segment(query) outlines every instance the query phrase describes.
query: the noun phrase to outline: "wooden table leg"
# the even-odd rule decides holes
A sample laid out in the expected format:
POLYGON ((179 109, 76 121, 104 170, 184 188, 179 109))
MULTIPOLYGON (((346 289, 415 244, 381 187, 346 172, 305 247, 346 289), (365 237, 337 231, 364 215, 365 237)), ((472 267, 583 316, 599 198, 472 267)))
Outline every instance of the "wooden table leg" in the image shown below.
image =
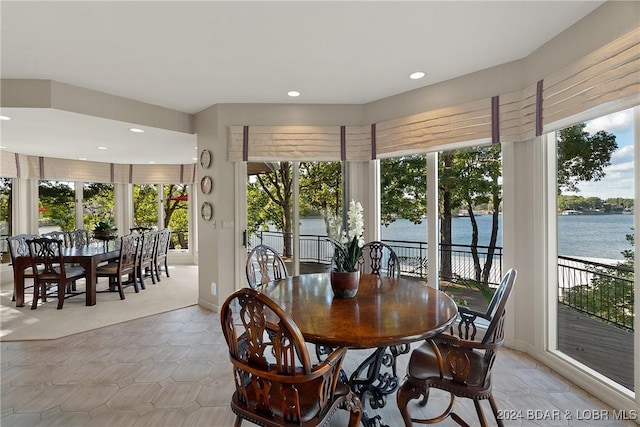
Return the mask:
POLYGON ((96 278, 97 263, 94 262, 93 258, 86 258, 79 262, 85 270, 86 292, 86 305, 91 306, 96 304, 96 299, 97 277, 96 278))

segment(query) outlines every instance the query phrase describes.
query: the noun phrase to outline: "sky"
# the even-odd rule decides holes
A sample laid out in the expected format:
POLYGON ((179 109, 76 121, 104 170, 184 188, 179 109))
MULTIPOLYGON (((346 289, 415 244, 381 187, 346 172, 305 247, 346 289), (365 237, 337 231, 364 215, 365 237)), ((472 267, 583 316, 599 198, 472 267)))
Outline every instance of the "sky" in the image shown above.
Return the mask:
POLYGON ((605 168, 606 175, 602 180, 593 182, 586 182, 579 185, 580 193, 563 192, 563 194, 575 194, 585 197, 598 197, 604 200, 614 197, 620 197, 633 199, 634 184, 633 173, 633 119, 632 108, 592 120, 587 122, 585 130, 591 134, 601 130, 613 133, 616 137, 618 148, 613 154, 611 160, 611 165, 605 168))

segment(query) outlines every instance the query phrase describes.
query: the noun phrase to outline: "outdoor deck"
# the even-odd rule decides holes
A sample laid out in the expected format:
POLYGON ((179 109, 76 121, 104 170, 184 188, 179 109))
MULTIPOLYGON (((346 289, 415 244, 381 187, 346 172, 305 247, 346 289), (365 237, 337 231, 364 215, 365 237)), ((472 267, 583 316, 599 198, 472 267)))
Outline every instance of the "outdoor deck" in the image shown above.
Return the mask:
POLYGON ((633 390, 634 363, 634 338, 632 333, 587 316, 560 304, 558 312, 558 346, 559 350, 630 389, 633 390))

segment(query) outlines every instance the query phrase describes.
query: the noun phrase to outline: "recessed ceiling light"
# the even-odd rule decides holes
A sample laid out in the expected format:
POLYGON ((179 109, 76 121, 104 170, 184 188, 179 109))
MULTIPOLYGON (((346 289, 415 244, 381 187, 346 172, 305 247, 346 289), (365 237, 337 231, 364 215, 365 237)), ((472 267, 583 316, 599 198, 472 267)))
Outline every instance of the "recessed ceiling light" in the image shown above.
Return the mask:
POLYGON ((83 161, 87 160, 87 158, 81 157, 77 159, 83 161))
POLYGON ((106 150, 109 148, 102 146, 98 146, 97 149, 102 150, 106 150))
POLYGON ((134 133, 144 133, 145 131, 143 129, 135 128, 130 128, 129 130, 134 133))
POLYGON ((409 78, 414 80, 423 78, 425 75, 425 73, 420 71, 416 72, 415 72, 411 74, 410 74, 409 78))
POLYGON ((147 163, 151 164, 155 164, 157 162, 153 161, 150 161, 147 163))
POLYGON ((5 146, 0 146, 0 149, 7 149, 7 147, 5 146))
POLYGON ((4 116, 0 115, 0 119, 1 121, 5 121, 12 120, 10 117, 6 116, 4 116))
POLYGON ((197 158, 195 157, 193 157, 192 160, 197 161, 197 158))
POLYGON ((302 94, 298 91, 294 91, 296 90, 287 92, 287 95, 291 97, 297 97, 301 95, 302 94))

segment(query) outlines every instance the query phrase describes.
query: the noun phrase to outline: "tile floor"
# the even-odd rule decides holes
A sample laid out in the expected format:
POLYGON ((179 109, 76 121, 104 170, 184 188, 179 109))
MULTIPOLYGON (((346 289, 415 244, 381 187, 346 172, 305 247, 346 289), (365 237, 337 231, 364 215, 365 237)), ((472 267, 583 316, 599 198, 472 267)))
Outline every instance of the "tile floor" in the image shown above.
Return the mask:
MULTIPOLYGON (((232 426, 235 418, 228 405, 233 389, 230 365, 217 314, 196 306, 186 308, 85 332, 54 340, 10 342, 1 342, 1 427, 58 426, 64 427, 137 426, 232 426)), ((575 426, 632 425, 636 424, 608 421, 593 422, 567 419, 564 414, 576 415, 580 412, 611 411, 605 405, 523 354, 507 349, 499 353, 494 372, 494 391, 499 407, 504 410, 559 411, 562 416, 556 421, 525 419, 510 421, 506 425, 568 425, 575 426)), ((392 397, 385 407, 376 411, 390 427, 403 425, 392 397)), ((473 405, 458 400, 460 416, 473 422, 475 416, 473 405)), ((340 410, 330 426, 346 425, 347 414, 340 410)), ((357 362, 363 353, 351 351, 345 364, 347 368, 357 362)), ((432 393, 429 405, 444 404, 446 397, 432 393)), ((406 358, 399 361, 400 368, 406 364, 406 358)), ((450 420, 440 425, 453 425, 450 420)), ((413 411, 422 410, 414 404, 413 411)))

